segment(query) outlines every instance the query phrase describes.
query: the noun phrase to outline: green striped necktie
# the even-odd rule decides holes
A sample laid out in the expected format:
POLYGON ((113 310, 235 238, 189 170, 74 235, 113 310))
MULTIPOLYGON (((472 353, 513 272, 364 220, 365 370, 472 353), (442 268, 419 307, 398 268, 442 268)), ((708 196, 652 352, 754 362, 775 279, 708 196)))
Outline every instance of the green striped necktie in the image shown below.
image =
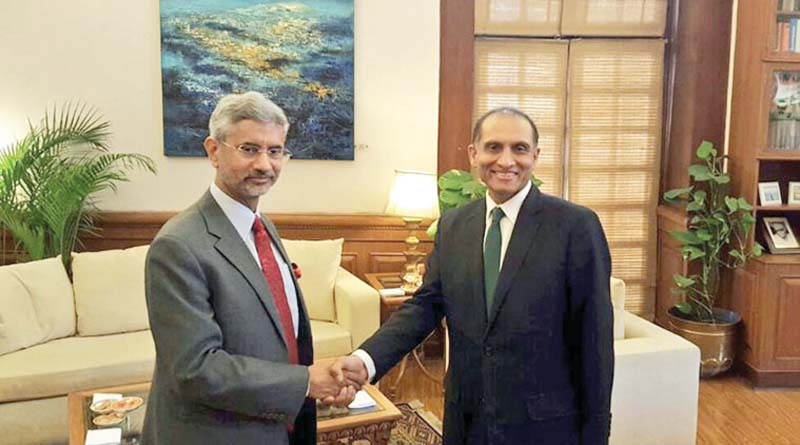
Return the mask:
POLYGON ((487 314, 490 314, 493 304, 495 296, 495 290, 500 270, 501 238, 500 222, 505 215, 503 211, 500 207, 496 207, 491 211, 492 221, 488 230, 484 247, 484 279, 487 314))

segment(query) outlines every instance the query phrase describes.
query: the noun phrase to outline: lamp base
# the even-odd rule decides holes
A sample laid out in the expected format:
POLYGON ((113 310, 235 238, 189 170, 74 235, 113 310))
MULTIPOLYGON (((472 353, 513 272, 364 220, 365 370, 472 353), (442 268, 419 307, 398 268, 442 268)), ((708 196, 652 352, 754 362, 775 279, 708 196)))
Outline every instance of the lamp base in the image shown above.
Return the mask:
POLYGON ((422 276, 419 272, 420 261, 425 257, 425 253, 414 250, 409 250, 404 252, 406 259, 405 272, 402 276, 402 283, 401 287, 407 295, 413 294, 419 288, 422 283, 422 276))

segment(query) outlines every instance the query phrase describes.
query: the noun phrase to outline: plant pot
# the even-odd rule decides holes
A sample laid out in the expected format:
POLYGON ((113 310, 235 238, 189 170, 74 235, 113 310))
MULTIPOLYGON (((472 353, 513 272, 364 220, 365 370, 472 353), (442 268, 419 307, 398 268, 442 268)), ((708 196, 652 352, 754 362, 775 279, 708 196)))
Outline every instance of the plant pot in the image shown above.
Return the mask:
POLYGON ((698 346, 701 351, 701 363, 700 376, 704 378, 711 377, 726 371, 732 366, 734 358, 738 323, 742 320, 738 313, 729 310, 718 308, 712 309, 717 323, 712 323, 687 320, 677 308, 673 307, 668 310, 670 330, 698 346))

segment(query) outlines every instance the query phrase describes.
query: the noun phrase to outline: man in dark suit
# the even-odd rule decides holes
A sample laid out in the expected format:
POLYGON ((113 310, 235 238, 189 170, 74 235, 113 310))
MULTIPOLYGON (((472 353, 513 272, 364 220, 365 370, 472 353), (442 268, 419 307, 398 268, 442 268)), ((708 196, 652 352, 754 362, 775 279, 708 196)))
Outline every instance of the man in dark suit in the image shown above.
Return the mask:
POLYGON ((487 187, 487 197, 442 215, 433 251, 429 257, 423 285, 379 331, 350 356, 339 359, 338 367, 362 373, 362 378, 379 379, 446 317, 450 344, 450 363, 445 384, 444 444, 607 444, 609 433, 613 359, 612 309, 609 292, 610 260, 606 239, 597 216, 589 209, 541 193, 529 180, 539 155, 537 128, 528 116, 514 108, 501 108, 487 113, 476 124, 468 151, 471 164, 487 187))
POLYGON ((316 415, 314 398, 325 399, 329 403, 348 404, 355 392, 344 384, 344 376, 313 363, 312 339, 308 316, 291 264, 273 224, 257 211, 258 199, 275 183, 290 154, 284 147, 289 122, 281 109, 258 92, 223 97, 209 120, 210 135, 203 143, 217 176, 210 188, 197 203, 170 220, 153 240, 146 263, 146 294, 150 323, 157 353, 155 370, 145 419, 143 442, 149 445, 204 444, 316 444, 316 415))

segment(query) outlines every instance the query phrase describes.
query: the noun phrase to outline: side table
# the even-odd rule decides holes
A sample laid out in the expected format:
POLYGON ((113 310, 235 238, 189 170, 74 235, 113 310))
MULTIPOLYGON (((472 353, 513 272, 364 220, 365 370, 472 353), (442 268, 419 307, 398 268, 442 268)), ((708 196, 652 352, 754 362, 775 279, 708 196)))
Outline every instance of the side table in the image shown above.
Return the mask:
MULTIPOLYGON (((388 383, 387 388, 380 387, 391 401, 396 402, 398 388, 405 375, 409 357, 413 357, 423 374, 432 380, 441 383, 443 379, 432 374, 424 365, 420 356, 423 346, 437 332, 434 331, 418 346, 409 354, 404 357, 401 362, 386 374, 383 379, 388 383)), ((398 288, 402 285, 401 273, 365 273, 366 282, 378 291, 389 288, 398 288)), ((381 296, 380 319, 381 324, 385 323, 390 317, 411 295, 407 294, 403 296, 391 297, 381 296)), ((449 354, 449 342, 445 320, 442 320, 444 347, 445 373, 448 368, 449 354)))

